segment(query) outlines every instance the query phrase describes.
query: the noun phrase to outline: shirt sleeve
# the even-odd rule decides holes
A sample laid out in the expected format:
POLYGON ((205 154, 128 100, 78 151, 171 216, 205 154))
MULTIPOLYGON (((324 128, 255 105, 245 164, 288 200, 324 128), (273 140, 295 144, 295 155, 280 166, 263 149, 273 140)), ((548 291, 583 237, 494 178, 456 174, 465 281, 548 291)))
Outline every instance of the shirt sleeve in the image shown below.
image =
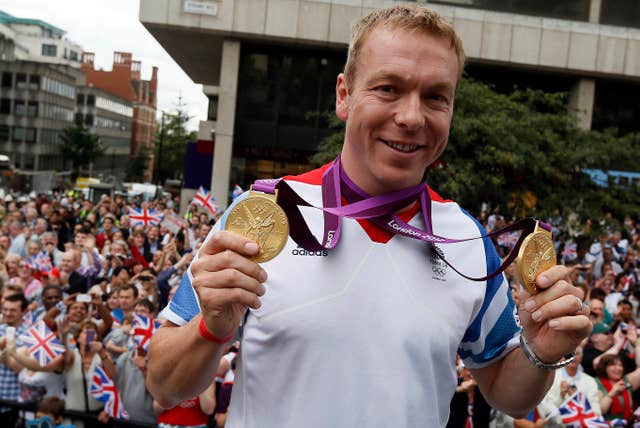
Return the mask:
MULTIPOLYGON (((520 327, 516 319, 517 314, 515 305, 512 298, 508 282, 503 273, 487 280, 484 299, 480 310, 468 328, 458 349, 458 353, 467 367, 472 368, 479 368, 487 366, 499 360, 512 350, 519 346, 520 327)), ((485 237, 483 241, 487 267, 487 274, 494 272, 499 268, 501 261, 490 239, 485 237)), ((477 222, 480 232, 484 235, 485 231, 477 222)))
MULTIPOLYGON (((197 295, 192 285, 193 277, 190 265, 183 277, 173 298, 161 313, 160 316, 177 325, 183 325, 187 323, 201 312, 197 295)), ((242 195, 236 198, 224 214, 211 230, 200 248, 203 248, 214 233, 225 228, 226 223, 229 211, 239 202, 248 196, 248 191, 242 195)), ((199 251, 194 258, 192 265, 199 257, 199 251)))

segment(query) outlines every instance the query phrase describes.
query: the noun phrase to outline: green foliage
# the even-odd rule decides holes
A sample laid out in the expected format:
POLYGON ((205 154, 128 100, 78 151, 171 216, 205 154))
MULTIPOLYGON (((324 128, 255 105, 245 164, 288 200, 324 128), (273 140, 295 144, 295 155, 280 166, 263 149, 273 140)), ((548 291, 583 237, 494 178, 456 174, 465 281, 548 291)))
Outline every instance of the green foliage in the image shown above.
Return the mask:
POLYGON ((72 179, 74 180, 79 174, 81 168, 89 166, 91 162, 105 154, 106 148, 98 136, 91 134, 89 130, 80 123, 76 123, 75 125, 65 128, 59 136, 61 142, 60 146, 60 151, 65 161, 70 159, 72 166, 72 179))
POLYGON ((344 122, 337 118, 333 112, 326 112, 321 114, 328 120, 330 128, 335 129, 334 133, 324 139, 319 143, 318 150, 315 155, 311 157, 311 163, 316 166, 322 165, 334 159, 340 152, 342 148, 344 137, 344 122))
MULTIPOLYGON (((596 186, 581 170, 586 168, 638 170, 633 154, 640 148, 640 139, 638 135, 619 136, 614 128, 601 131, 584 131, 577 128, 574 116, 567 108, 567 94, 515 88, 511 94, 500 94, 487 85, 464 77, 459 84, 448 147, 440 160, 430 167, 427 173, 429 184, 445 197, 458 201, 473 213, 477 214, 483 202, 508 208, 504 212, 513 212, 520 216, 549 214, 557 208, 563 216, 573 211, 583 217, 601 217, 603 212, 610 211, 613 215, 638 214, 640 203, 639 189, 603 188, 596 186)), ((321 142, 318 153, 313 158, 314 164, 321 164, 333 158, 340 150, 345 133, 342 126, 335 134, 321 142)))
POLYGON ((189 117, 183 105, 180 102, 174 112, 164 113, 163 120, 158 128, 156 139, 157 178, 161 183, 168 178, 181 178, 184 170, 184 164, 186 153, 187 143, 197 139, 197 133, 194 131, 189 132, 186 127, 189 117))
POLYGON ((125 168, 125 173, 126 181, 135 182, 142 182, 144 179, 144 173, 147 169, 150 158, 150 149, 145 146, 140 146, 133 157, 129 160, 125 168))

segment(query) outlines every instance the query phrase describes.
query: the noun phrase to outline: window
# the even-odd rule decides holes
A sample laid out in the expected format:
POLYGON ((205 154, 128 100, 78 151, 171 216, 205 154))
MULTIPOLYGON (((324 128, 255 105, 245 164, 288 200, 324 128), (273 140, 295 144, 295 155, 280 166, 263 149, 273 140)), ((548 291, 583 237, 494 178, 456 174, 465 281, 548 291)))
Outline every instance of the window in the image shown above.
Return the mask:
POLYGON ((81 113, 75 113, 74 120, 75 123, 78 124, 82 124, 83 120, 83 114, 81 113))
POLYGON ((25 140, 28 142, 35 142, 37 133, 36 132, 36 128, 25 128, 25 140))
POLYGON ((216 95, 211 95, 213 96, 209 96, 208 111, 207 120, 211 121, 215 121, 217 120, 218 110, 218 96, 216 95))
POLYGON ((5 125, 0 125, 0 142, 4 142, 9 140, 9 126, 5 125))
POLYGON ((13 127, 12 132, 12 141, 15 142, 22 142, 24 139, 25 133, 25 129, 20 127, 13 127))
POLYGON ((0 98, 0 114, 11 114, 11 99, 6 98, 2 98, 1 100, 0 98))
POLYGON ((27 78, 26 74, 22 73, 17 73, 16 76, 16 87, 20 89, 25 89, 27 86, 27 78))
POLYGON ((48 44, 43 44, 42 47, 42 55, 44 56, 55 57, 57 54, 57 47, 56 45, 48 44))
POLYGON ((84 121, 85 125, 89 126, 93 126, 94 122, 94 118, 92 114, 87 114, 84 119, 84 121))
POLYGON ((90 106, 94 106, 95 104, 95 95, 90 94, 88 95, 87 96, 87 105, 90 106))
POLYGON ((14 109, 15 115, 20 116, 25 116, 26 114, 26 102, 21 100, 15 100, 14 105, 14 109))
POLYGON ((78 52, 73 50, 71 50, 70 53, 70 59, 73 61, 78 61, 79 59, 78 52))
POLYGON ((38 75, 30 75, 29 80, 29 89, 34 90, 38 90, 40 85, 40 76, 38 75))
POLYGON ((32 117, 37 117, 38 115, 38 102, 33 101, 29 101, 27 105, 27 116, 32 117))
POLYGON ((11 88, 12 86, 12 77, 13 77, 11 72, 3 72, 2 75, 2 81, 1 86, 4 88, 11 88))
POLYGON ((80 105, 84 105, 84 94, 78 94, 77 97, 77 104, 80 105))

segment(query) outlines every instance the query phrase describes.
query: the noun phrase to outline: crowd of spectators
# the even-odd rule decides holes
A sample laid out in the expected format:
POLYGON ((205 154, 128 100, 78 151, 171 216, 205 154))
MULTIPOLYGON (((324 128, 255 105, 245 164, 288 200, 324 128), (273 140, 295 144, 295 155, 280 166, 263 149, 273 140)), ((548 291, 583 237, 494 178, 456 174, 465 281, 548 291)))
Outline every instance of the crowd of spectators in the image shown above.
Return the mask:
MULTIPOLYGON (((640 418, 640 290, 638 286, 640 239, 640 229, 631 215, 618 219, 609 214, 603 214, 601 218, 579 221, 575 219, 565 220, 557 213, 543 220, 551 225, 558 263, 568 266, 572 283, 584 291, 584 303, 590 306, 590 316, 594 326, 592 333, 576 351, 574 363, 556 371, 554 382, 542 403, 524 419, 515 420, 505 415, 490 411, 489 405, 477 398, 480 393, 468 371, 461 367, 459 371, 459 384, 453 403, 460 412, 467 408, 474 421, 474 427, 564 427, 559 409, 579 392, 583 393, 591 409, 581 408, 582 415, 590 413, 607 421, 612 426, 633 426, 640 418)), ((498 208, 490 213, 483 213, 478 219, 490 233, 514 222, 500 213, 498 208)), ((498 253, 504 258, 517 242, 518 233, 493 237, 498 253)), ((513 298, 517 306, 522 288, 516 273, 515 265, 511 265, 505 273, 511 287, 513 298)), ((449 427, 463 427, 462 422, 453 423, 451 418, 449 427)))
MULTIPOLYGON (((34 404, 53 397, 64 401, 65 409, 97 415, 97 420, 73 420, 75 426, 89 426, 110 423, 103 404, 87 393, 94 368, 99 365, 114 380, 131 421, 163 426, 224 426, 235 370, 235 357, 240 345, 236 341, 221 361, 216 377, 204 392, 172 409, 161 409, 145 388, 146 352, 132 341, 133 313, 161 320, 161 312, 175 292, 184 272, 215 222, 211 214, 192 205, 177 227, 162 223, 145 225, 130 218, 131 208, 153 210, 176 219, 178 212, 178 199, 162 198, 148 201, 119 195, 93 203, 78 194, 50 194, 0 200, 0 282, 2 286, 0 332, 0 399, 34 404), (67 350, 42 366, 19 341, 5 336, 9 326, 15 328, 17 338, 38 321, 43 321, 59 338, 67 350), (41 253, 48 259, 43 265, 41 253)), ((523 427, 563 426, 556 410, 578 390, 585 393, 593 412, 606 418, 632 421, 640 399, 640 340, 640 292, 638 284, 640 233, 630 215, 620 222, 608 215, 572 228, 557 214, 546 220, 551 223, 559 263, 569 266, 574 285, 583 288, 594 325, 592 336, 578 349, 575 362, 556 372, 555 382, 544 401, 526 418, 518 421, 492 411, 480 393, 469 371, 459 364, 459 384, 452 402, 449 427, 464 426, 473 420, 474 426, 523 427)), ((479 216, 488 232, 505 226, 509 223, 497 210, 479 216)), ((6 406, 0 408, 0 425, 13 427, 20 417, 35 417, 6 406)), ((498 252, 505 257, 518 238, 493 237, 498 252)), ((517 304, 520 286, 513 265, 505 272, 517 304)))
MULTIPOLYGON (((117 387, 129 421, 154 426, 223 426, 235 369, 235 357, 239 344, 231 346, 209 388, 198 396, 171 409, 160 408, 145 387, 147 359, 145 349, 132 340, 135 314, 162 321, 160 313, 175 292, 183 274, 215 221, 214 216, 192 205, 184 217, 178 217, 178 199, 161 198, 148 201, 119 195, 94 203, 77 194, 49 194, 16 197, 9 196, 0 202, 0 284, 2 288, 0 330, 0 400, 27 403, 41 403, 54 397, 64 402, 64 411, 77 411, 93 417, 70 420, 75 427, 118 425, 104 410, 105 403, 96 400, 89 390, 96 366, 101 366, 117 387), (64 346, 64 351, 43 365, 19 339, 27 330, 41 321, 57 336, 64 346), (173 223, 133 220, 131 208, 163 214, 165 218, 173 217, 173 223), (10 328, 16 333, 6 334, 10 328)), ((0 426, 13 427, 23 419, 33 419, 38 415, 18 411, 16 407, 0 406, 0 426)), ((52 420, 59 420, 59 409, 49 413, 52 420)))

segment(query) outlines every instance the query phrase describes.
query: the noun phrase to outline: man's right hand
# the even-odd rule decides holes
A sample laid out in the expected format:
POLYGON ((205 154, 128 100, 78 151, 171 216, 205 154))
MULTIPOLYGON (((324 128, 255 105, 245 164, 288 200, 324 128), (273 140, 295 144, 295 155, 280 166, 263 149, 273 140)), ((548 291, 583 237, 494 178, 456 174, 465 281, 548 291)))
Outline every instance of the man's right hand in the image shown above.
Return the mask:
POLYGON ((193 278, 192 284, 198 296, 203 317, 208 330, 214 335, 221 338, 229 336, 238 326, 248 308, 258 309, 261 304, 259 297, 264 295, 266 289, 262 283, 267 280, 267 273, 255 262, 247 258, 259 253, 259 246, 253 241, 247 238, 229 231, 216 231, 200 249, 198 259, 190 265, 193 278))

